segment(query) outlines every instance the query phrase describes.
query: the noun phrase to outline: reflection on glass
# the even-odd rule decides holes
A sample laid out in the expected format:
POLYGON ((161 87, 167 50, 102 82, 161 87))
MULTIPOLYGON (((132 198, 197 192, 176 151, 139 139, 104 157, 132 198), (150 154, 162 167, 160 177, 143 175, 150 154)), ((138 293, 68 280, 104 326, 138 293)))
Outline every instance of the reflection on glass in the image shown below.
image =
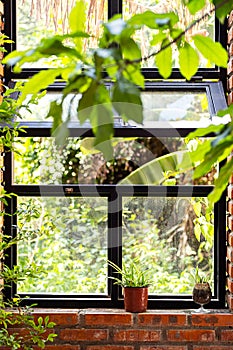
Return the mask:
POLYGON ((208 109, 208 101, 207 96, 205 92, 173 91, 147 91, 142 93, 142 98, 144 109, 144 119, 143 121, 145 126, 153 126, 153 121, 197 121, 204 121, 210 119, 210 115, 208 109))
MULTIPOLYGON (((184 31, 194 19, 200 18, 203 13, 209 13, 211 6, 209 3, 201 12, 199 12, 194 16, 190 15, 189 11, 182 5, 182 1, 178 0, 160 0, 156 1, 152 0, 123 0, 123 14, 126 19, 130 19, 133 15, 142 13, 148 10, 157 13, 164 13, 175 12, 179 18, 179 25, 184 31)), ((150 43, 154 36, 159 32, 143 26, 142 30, 138 31, 135 38, 142 50, 142 57, 146 57, 154 52, 158 51, 160 47, 150 43)), ((202 21, 192 28, 187 34, 187 39, 190 43, 193 35, 198 34, 211 37, 215 41, 215 27, 214 14, 212 14, 207 21, 202 21)), ((150 59, 143 62, 144 67, 155 67, 155 60, 153 56, 150 59)), ((178 67, 178 53, 175 47, 173 54, 174 67, 178 67)), ((209 63, 202 56, 200 64, 200 67, 209 67, 209 63)))
POLYGON ((192 198, 190 192, 190 198, 186 198, 158 197, 154 198, 136 197, 124 198, 123 203, 123 258, 126 263, 133 258, 138 258, 141 264, 147 268, 151 275, 152 283, 150 287, 150 293, 161 294, 192 294, 194 282, 193 277, 193 271, 198 264, 205 274, 211 276, 213 269, 213 245, 214 239, 213 212, 208 206, 208 202, 207 198, 192 198))
MULTIPOLYGON (((141 92, 143 107, 143 125, 147 127, 152 127, 157 125, 152 122, 161 121, 165 122, 174 121, 199 121, 201 122, 210 121, 210 114, 208 108, 208 100, 206 92, 200 91, 186 91, 188 90, 180 91, 157 90, 149 91, 150 90, 141 92)), ((61 93, 51 91, 38 100, 38 104, 29 106, 29 109, 23 108, 20 109, 20 119, 26 121, 45 121, 52 120, 52 118, 47 118, 51 102, 56 100, 59 104, 61 100, 61 93)), ((70 115, 70 120, 73 121, 79 122, 77 110, 79 101, 82 96, 79 94, 70 94, 63 100, 63 112, 62 116, 63 120, 67 120, 68 112, 70 115)))
MULTIPOLYGON (((141 171, 142 165, 144 173, 157 174, 155 170, 160 164, 161 157, 177 151, 187 151, 188 146, 181 137, 166 137, 129 138, 125 140, 121 138, 113 138, 114 150, 114 158, 110 160, 106 161, 101 152, 96 152, 93 147, 93 138, 68 138, 66 146, 59 147, 55 143, 54 138, 29 137, 25 138, 21 137, 15 145, 15 148, 18 152, 14 154, 14 184, 116 184, 127 178, 132 172, 141 171)), ((177 185, 193 185, 192 171, 186 171, 181 174, 170 174, 168 170, 175 170, 169 168, 166 163, 166 171, 161 172, 162 177, 158 183, 150 182, 144 184, 177 185)), ((216 168, 206 176, 194 182, 195 184, 212 185, 216 174, 216 168)), ((198 141, 192 141, 192 148, 196 142, 198 141)))
MULTIPOLYGON (((69 31, 69 26, 68 22, 70 13, 75 4, 75 0, 66 0, 58 1, 54 0, 50 1, 44 0, 19 0, 17 6, 17 39, 16 37, 17 50, 25 50, 36 46, 42 38, 51 36, 55 34, 61 34, 69 31)), ((107 17, 107 0, 93 0, 91 1, 85 0, 87 17, 86 28, 87 32, 93 35, 89 41, 85 41, 84 44, 85 49, 97 46, 97 43, 100 30, 100 25, 102 21, 106 21, 107 17)), ((39 68, 48 66, 52 63, 47 60, 43 60, 35 67, 39 68)), ((29 68, 29 64, 27 63, 24 68, 29 68)))
MULTIPOLYGON (((55 92, 47 92, 46 95, 38 99, 38 104, 29 104, 28 108, 21 107, 20 112, 20 118, 18 121, 22 120, 27 121, 52 121, 52 117, 47 117, 50 107, 51 102, 55 101, 59 104, 61 100, 61 93, 55 92)), ((62 118, 64 121, 67 120, 68 114, 69 112, 71 121, 78 121, 77 116, 77 111, 78 103, 80 98, 80 94, 70 94, 63 100, 63 109, 62 118)), ((28 98, 29 100, 29 95, 28 98)))
POLYGON ((17 248, 18 264, 23 268, 36 264, 44 271, 39 278, 33 278, 28 276, 25 281, 19 282, 17 292, 78 293, 107 293, 107 221, 107 199, 102 197, 95 198, 91 197, 87 198, 70 198, 64 197, 43 197, 38 198, 18 197, 18 233, 25 237, 19 241, 17 248))

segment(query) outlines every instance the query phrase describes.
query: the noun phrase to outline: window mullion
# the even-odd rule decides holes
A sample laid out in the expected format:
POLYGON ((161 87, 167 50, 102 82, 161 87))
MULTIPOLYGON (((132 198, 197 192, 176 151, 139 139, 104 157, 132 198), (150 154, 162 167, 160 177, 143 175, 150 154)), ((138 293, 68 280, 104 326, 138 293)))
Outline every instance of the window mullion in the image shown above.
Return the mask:
MULTIPOLYGON (((116 264, 121 267, 122 263, 122 196, 118 193, 116 189, 111 192, 108 204, 108 259, 116 264)), ((112 299, 115 303, 119 299, 120 289, 118 285, 115 285, 112 279, 108 279, 108 289, 112 299)), ((113 269, 108 265, 108 276, 113 276, 113 269)))

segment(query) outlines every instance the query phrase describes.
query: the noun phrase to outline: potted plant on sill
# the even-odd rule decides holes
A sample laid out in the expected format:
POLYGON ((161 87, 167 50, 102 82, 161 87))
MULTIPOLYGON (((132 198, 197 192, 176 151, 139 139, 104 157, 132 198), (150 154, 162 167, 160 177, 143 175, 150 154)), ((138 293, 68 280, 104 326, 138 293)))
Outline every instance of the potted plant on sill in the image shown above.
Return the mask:
POLYGON ((195 311, 199 313, 205 313, 209 311, 205 309, 204 309, 203 305, 207 304, 211 301, 212 293, 210 285, 207 277, 205 276, 201 276, 201 275, 198 268, 198 266, 195 271, 195 276, 194 274, 195 282, 192 295, 193 296, 193 300, 195 303, 200 305, 200 308, 195 311))
POLYGON ((133 260, 128 264, 123 263, 121 268, 117 265, 111 261, 108 261, 108 263, 115 271, 121 278, 115 277, 108 277, 115 281, 114 284, 120 285, 123 289, 124 301, 124 305, 125 311, 138 313, 139 312, 144 312, 147 310, 148 298, 148 288, 150 284, 150 280, 148 276, 148 270, 143 270, 137 260, 133 260))

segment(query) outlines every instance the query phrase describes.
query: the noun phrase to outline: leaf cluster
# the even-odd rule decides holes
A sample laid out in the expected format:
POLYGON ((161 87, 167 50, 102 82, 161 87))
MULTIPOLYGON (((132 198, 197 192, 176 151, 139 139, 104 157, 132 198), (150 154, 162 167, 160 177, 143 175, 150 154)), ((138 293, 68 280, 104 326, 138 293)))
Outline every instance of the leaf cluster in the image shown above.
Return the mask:
POLYGON ((114 280, 116 285, 117 284, 123 287, 145 287, 150 286, 151 282, 148 276, 149 271, 147 270, 143 270, 139 264, 138 265, 138 260, 133 260, 128 264, 130 265, 126 265, 123 261, 122 265, 122 269, 117 265, 111 261, 108 261, 109 266, 111 266, 119 276, 119 278, 117 277, 109 277, 109 278, 114 280))
MULTIPOLYGON (((198 69, 200 54, 213 64, 226 67, 228 58, 226 50, 218 43, 209 38, 197 34, 193 36, 191 42, 184 35, 196 24, 192 22, 186 30, 181 29, 176 11, 159 14, 149 11, 132 16, 129 20, 125 20, 117 15, 104 24, 98 47, 90 51, 86 50, 84 43, 90 36, 86 31, 86 9, 83 1, 77 0, 71 12, 69 20, 70 34, 58 35, 43 39, 37 47, 24 51, 15 51, 11 53, 4 59, 4 63, 14 66, 14 72, 20 72, 25 63, 36 62, 45 57, 50 58, 56 61, 56 66, 40 72, 32 77, 25 84, 18 102, 22 104, 29 93, 36 97, 40 91, 45 89, 58 78, 62 78, 66 83, 61 99, 51 103, 48 117, 54 118, 53 130, 59 143, 63 143, 68 134, 68 126, 71 116, 70 112, 73 107, 77 110, 77 116, 80 123, 89 122, 95 135, 95 147, 104 153, 106 158, 110 159, 113 153, 111 139, 113 135, 114 115, 118 115, 125 121, 131 120, 141 124, 143 120, 143 110, 140 89, 144 89, 144 78, 141 72, 141 62, 153 57, 160 73, 163 78, 168 78, 172 72, 173 53, 172 46, 176 45, 179 55, 179 67, 182 75, 189 81, 198 69), (150 45, 155 51, 148 57, 142 57, 141 50, 135 39, 135 33, 146 25, 153 33, 150 45), (81 94, 78 107, 73 105, 73 99, 71 101, 66 120, 62 120, 65 99, 70 94, 81 94), (110 79, 112 86, 111 90, 106 88, 106 83, 110 79)), ((231 1, 211 0, 217 9, 217 15, 221 21, 229 11, 231 1)), ((183 4, 188 8, 191 14, 195 14, 205 6, 205 1, 193 0, 183 0, 183 4)), ((206 20, 206 15, 198 21, 206 20)))
POLYGON ((199 267, 198 269, 198 265, 195 270, 193 275, 194 283, 209 283, 210 279, 209 281, 209 276, 207 276, 200 272, 199 267))

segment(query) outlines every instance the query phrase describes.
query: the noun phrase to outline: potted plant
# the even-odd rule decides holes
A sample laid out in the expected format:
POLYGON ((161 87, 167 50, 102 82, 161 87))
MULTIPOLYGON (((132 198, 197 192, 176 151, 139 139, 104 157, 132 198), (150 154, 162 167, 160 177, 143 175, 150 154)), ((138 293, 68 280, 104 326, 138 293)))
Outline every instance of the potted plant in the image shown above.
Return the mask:
POLYGON ((212 293, 210 285, 207 277, 205 276, 201 276, 201 275, 198 268, 198 266, 195 271, 195 282, 192 297, 193 295, 193 300, 195 303, 200 305, 200 307, 196 312, 202 313, 204 312, 208 312, 208 310, 204 309, 203 306, 211 301, 212 293))
POLYGON ((144 312, 147 310, 148 298, 148 288, 151 283, 148 277, 148 270, 143 270, 137 260, 133 260, 128 264, 122 263, 122 269, 117 265, 111 261, 108 261, 108 263, 115 271, 121 278, 115 277, 108 277, 114 280, 116 284, 120 285, 123 289, 124 301, 124 307, 126 311, 131 312, 144 312))

